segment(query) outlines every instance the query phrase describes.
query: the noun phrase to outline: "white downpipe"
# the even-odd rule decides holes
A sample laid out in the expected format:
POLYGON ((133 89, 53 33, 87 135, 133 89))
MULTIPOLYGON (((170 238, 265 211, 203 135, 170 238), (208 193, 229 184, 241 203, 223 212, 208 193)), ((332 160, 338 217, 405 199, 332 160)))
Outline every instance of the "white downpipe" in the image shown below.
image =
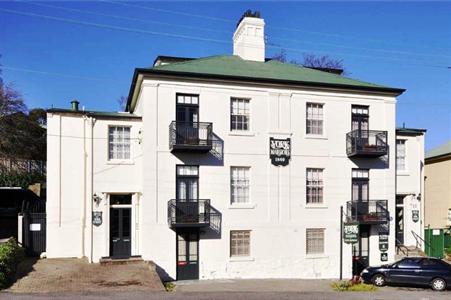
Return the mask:
POLYGON ((62 222, 62 118, 63 117, 59 116, 59 125, 58 150, 58 201, 58 227, 61 228, 62 222))
POLYGON ((86 157, 87 159, 86 138, 86 123, 87 117, 83 115, 83 206, 81 218, 81 249, 82 257, 86 257, 85 250, 85 239, 86 233, 85 235, 86 225, 86 212, 87 190, 87 162, 86 157))
POLYGON ((89 262, 92 263, 93 261, 93 228, 92 219, 93 209, 94 187, 94 135, 94 127, 96 119, 91 117, 91 149, 91 162, 90 160, 91 168, 91 184, 90 195, 90 199, 88 199, 90 208, 89 224, 90 230, 90 251, 89 262))

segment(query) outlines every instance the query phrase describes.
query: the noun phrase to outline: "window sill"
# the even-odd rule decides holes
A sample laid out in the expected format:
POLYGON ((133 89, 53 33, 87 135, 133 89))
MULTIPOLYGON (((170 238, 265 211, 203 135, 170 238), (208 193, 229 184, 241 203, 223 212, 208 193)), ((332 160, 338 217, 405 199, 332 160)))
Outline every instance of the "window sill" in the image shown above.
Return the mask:
POLYGON ((255 133, 251 131, 230 131, 228 135, 231 136, 255 136, 255 133))
POLYGON ((397 171, 396 174, 398 176, 409 176, 409 172, 407 170, 403 170, 401 171, 397 171))
POLYGON ((328 207, 327 205, 323 204, 313 205, 315 204, 306 204, 304 207, 304 208, 309 209, 327 209, 328 207))
POLYGON ((253 209, 257 206, 256 205, 255 203, 243 203, 239 204, 230 204, 228 208, 231 209, 253 209))
POLYGON ((310 134, 306 134, 304 135, 305 139, 311 139, 324 140, 328 140, 328 137, 324 135, 316 135, 310 134))
POLYGON ((325 254, 306 254, 305 258, 308 259, 320 259, 329 258, 329 256, 325 254))
POLYGON ((106 164, 109 165, 132 165, 136 163, 132 160, 107 160, 106 164))
POLYGON ((249 262, 254 261, 254 258, 249 256, 238 257, 238 256, 236 257, 230 257, 229 260, 231 262, 249 262))

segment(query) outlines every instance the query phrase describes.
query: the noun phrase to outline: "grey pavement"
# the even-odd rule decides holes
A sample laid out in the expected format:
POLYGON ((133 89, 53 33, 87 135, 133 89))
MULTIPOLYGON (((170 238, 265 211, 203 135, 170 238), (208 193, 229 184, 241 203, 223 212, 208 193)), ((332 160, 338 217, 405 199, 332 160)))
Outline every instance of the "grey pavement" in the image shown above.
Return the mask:
POLYGON ((293 299, 312 300, 334 300, 338 299, 361 300, 446 300, 451 299, 451 292, 444 292, 438 293, 426 290, 416 291, 405 291, 389 288, 370 293, 362 292, 264 292, 204 292, 200 293, 196 292, 178 292, 170 293, 158 292, 148 293, 135 291, 111 293, 91 294, 77 293, 79 294, 37 294, 33 295, 27 294, 18 294, 0 293, 0 300, 10 299, 15 300, 38 300, 51 299, 74 300, 82 299, 99 300, 104 300, 108 299, 117 300, 155 300, 159 299, 166 300, 174 300, 183 299, 192 300, 196 299, 201 300, 226 300, 230 299, 237 300, 268 300, 272 299, 289 300, 293 299))

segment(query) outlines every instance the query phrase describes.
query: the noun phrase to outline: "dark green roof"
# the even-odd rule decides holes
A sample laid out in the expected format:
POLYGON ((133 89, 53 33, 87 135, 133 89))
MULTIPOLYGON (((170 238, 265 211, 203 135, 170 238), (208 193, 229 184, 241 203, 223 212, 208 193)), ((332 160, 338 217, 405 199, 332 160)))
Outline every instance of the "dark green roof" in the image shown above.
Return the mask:
POLYGON ((352 79, 322 71, 272 60, 265 62, 260 62, 245 60, 237 56, 230 55, 228 56, 214 56, 179 62, 163 65, 153 67, 148 71, 153 72, 176 73, 202 75, 209 75, 225 77, 238 77, 242 79, 271 81, 276 82, 289 82, 291 83, 339 87, 346 88, 356 88, 372 90, 377 90, 399 94, 403 92, 403 89, 398 89, 352 79))
POLYGON ((92 116, 98 118, 132 118, 139 119, 142 117, 135 115, 131 114, 128 112, 118 112, 96 111, 91 111, 77 110, 77 111, 70 109, 54 108, 52 108, 47 110, 48 113, 59 113, 68 114, 83 115, 92 116))
POLYGON ((428 130, 424 129, 411 128, 399 127, 401 128, 396 128, 396 133, 400 135, 411 135, 415 136, 419 135, 423 135, 428 130))
POLYGON ((429 159, 443 156, 450 155, 451 153, 451 140, 446 143, 439 146, 428 151, 427 152, 425 156, 426 159, 429 159))

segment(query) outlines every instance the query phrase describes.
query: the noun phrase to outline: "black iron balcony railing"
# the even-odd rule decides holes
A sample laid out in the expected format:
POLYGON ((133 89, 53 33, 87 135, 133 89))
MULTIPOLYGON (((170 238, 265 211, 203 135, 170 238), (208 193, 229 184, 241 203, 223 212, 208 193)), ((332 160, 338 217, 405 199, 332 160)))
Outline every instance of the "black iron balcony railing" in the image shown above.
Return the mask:
POLYGON ((387 200, 370 200, 366 201, 347 201, 347 222, 357 222, 361 224, 386 224, 389 220, 389 213, 387 207, 387 200))
POLYGON ((168 201, 168 223, 170 227, 200 227, 209 226, 210 222, 210 199, 192 199, 188 200, 184 199, 173 199, 168 201))
POLYGON ((171 151, 186 151, 209 152, 212 148, 213 132, 212 123, 202 122, 184 122, 172 121, 169 127, 169 145, 171 151))
POLYGON ((363 130, 354 130, 346 134, 347 153, 348 157, 379 157, 388 154, 387 131, 363 130))

